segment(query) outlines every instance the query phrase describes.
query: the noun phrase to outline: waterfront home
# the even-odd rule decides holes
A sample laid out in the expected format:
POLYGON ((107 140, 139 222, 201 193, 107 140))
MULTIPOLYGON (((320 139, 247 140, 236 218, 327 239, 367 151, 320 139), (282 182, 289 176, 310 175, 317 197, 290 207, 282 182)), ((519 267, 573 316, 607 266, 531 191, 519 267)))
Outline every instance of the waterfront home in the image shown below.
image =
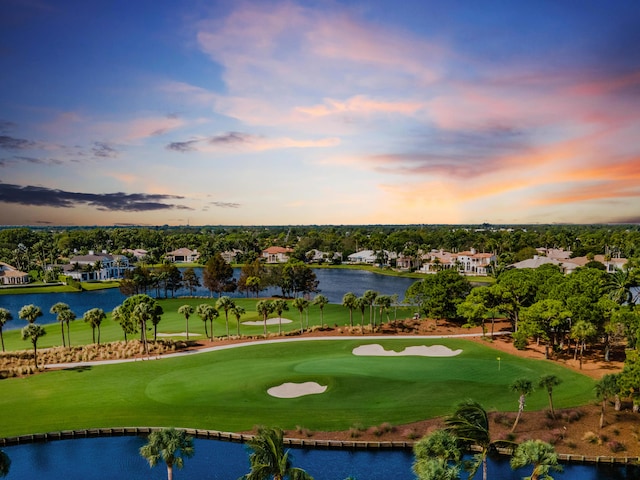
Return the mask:
POLYGON ((23 272, 8 264, 0 261, 0 284, 5 285, 21 285, 29 283, 29 277, 28 273, 23 272))
POLYGON ((448 269, 454 269, 465 275, 478 276, 486 276, 490 271, 492 265, 496 262, 497 258, 494 253, 481 253, 472 248, 471 250, 456 253, 448 252, 441 250, 434 250, 422 256, 423 264, 419 272, 426 273, 434 273, 441 270, 448 269))
POLYGON ((372 265, 377 264, 388 265, 389 260, 395 260, 397 257, 397 253, 384 250, 361 250, 363 251, 355 252, 347 257, 347 262, 354 264, 368 264, 372 265))
POLYGON ((291 254, 294 250, 290 248, 286 247, 273 246, 266 249, 262 251, 262 258, 265 259, 266 263, 286 263, 289 259, 291 254))
POLYGON ((342 253, 338 252, 326 252, 315 249, 312 249, 305 253, 306 260, 313 263, 332 262, 339 261, 341 264, 342 258, 342 253))
POLYGON ((170 262, 177 263, 194 263, 198 261, 200 254, 195 250, 191 250, 187 248, 179 248, 179 249, 169 252, 165 256, 170 262))
POLYGON ((57 267, 61 268, 64 275, 69 276, 79 281, 106 280, 120 279, 124 278, 124 273, 132 268, 129 263, 129 259, 123 255, 108 254, 103 249, 102 253, 96 253, 90 250, 87 255, 78 255, 74 256, 69 259, 70 264, 47 266, 50 269, 57 267))

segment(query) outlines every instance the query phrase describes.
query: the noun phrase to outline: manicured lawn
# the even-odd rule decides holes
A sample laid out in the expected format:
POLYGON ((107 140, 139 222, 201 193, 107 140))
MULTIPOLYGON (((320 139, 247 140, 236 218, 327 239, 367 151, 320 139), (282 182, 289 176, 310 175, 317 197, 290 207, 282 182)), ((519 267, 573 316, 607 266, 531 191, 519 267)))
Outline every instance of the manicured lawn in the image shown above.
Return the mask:
MULTIPOLYGON (((548 361, 523 359, 502 353, 499 371, 496 351, 479 344, 462 340, 415 339, 372 340, 361 339, 288 342, 273 341, 265 345, 255 345, 183 357, 44 373, 30 377, 0 381, 0 411, 5 412, 0 421, 0 436, 83 428, 126 426, 170 426, 239 431, 249 429, 258 424, 276 425, 285 428, 305 427, 314 430, 344 430, 358 423, 367 426, 384 423, 401 424, 450 413, 455 403, 467 397, 481 401, 488 410, 514 410, 517 406, 517 395, 509 391, 508 386, 515 378, 528 377, 535 381, 543 374, 555 374, 564 380, 554 391, 556 407, 579 406, 593 399, 593 380, 548 361), (356 345, 384 343, 385 348, 399 350, 412 345, 444 345, 464 351, 457 357, 362 357, 351 354, 356 345), (279 399, 267 395, 267 388, 291 381, 296 382, 314 381, 328 386, 326 393, 291 399, 279 399)), ((547 397, 544 391, 537 391, 527 399, 527 409, 544 409, 547 405, 547 397)))

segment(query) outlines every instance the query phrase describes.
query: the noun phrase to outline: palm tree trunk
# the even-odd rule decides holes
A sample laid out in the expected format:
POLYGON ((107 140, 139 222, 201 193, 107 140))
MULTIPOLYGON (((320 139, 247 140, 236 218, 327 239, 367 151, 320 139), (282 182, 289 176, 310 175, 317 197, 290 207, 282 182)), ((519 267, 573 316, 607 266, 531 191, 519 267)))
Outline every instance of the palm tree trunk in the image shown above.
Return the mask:
POLYGON ((519 407, 517 415, 511 430, 512 434, 515 430, 525 406, 525 398, 527 398, 523 395, 522 394, 519 398, 519 407))
POLYGON ((487 480, 487 461, 486 452, 483 453, 482 462, 482 468, 483 480, 487 480))
POLYGON ((70 335, 69 326, 69 322, 66 322, 67 332, 68 346, 71 347, 70 335))
POLYGON ((63 347, 66 347, 64 331, 64 322, 60 322, 61 326, 61 331, 63 343, 63 347))
POLYGON ((189 338, 189 333, 188 318, 186 318, 186 339, 188 342, 189 338))
POLYGON ((97 327, 98 333, 98 338, 97 336, 98 342, 98 346, 100 343, 100 339, 101 331, 100 326, 97 327))
POLYGON ((606 402, 606 398, 603 398, 601 408, 601 412, 599 424, 599 428, 602 429, 604 425, 605 411, 606 402))
POLYGON ((173 480, 173 466, 168 464, 167 465, 167 476, 168 480, 173 480))
POLYGON ((2 345, 2 351, 5 352, 5 347, 3 335, 1 327, 0 329, 0 341, 2 345))

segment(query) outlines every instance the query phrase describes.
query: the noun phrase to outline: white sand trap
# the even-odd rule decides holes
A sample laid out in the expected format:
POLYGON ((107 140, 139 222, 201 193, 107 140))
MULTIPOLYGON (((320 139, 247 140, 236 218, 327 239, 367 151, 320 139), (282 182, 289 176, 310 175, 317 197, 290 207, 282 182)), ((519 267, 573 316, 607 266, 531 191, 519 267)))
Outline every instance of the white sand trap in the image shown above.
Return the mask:
POLYGON ((323 386, 315 382, 294 383, 288 382, 275 387, 272 387, 267 390, 268 394, 274 397, 281 398, 295 398, 307 395, 324 393, 328 386, 323 386))
POLYGON ((458 355, 463 351, 460 349, 456 350, 452 350, 447 347, 442 345, 426 346, 412 346, 406 347, 403 351, 397 352, 390 350, 385 350, 384 347, 378 344, 372 344, 368 345, 362 345, 353 349, 352 354, 360 356, 417 356, 440 357, 449 357, 458 355))
MULTIPOLYGON (((187 332, 181 332, 177 333, 157 333, 158 338, 159 337, 185 337, 187 336, 187 332)), ((189 336, 200 336, 200 334, 194 333, 189 332, 189 336)))
MULTIPOLYGON (((267 325, 276 325, 280 323, 280 319, 282 324, 292 323, 292 320, 287 319, 283 318, 282 319, 275 317, 277 318, 272 318, 267 320, 267 325)), ((259 320, 261 321, 248 321, 242 322, 242 325, 256 326, 260 325, 264 325, 264 320, 259 320)))

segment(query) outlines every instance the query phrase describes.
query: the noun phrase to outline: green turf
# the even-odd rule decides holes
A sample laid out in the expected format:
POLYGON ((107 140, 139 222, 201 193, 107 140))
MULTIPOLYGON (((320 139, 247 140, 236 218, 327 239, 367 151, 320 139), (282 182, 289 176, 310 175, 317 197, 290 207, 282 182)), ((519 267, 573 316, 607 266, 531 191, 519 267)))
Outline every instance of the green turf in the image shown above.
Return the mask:
MULTIPOLYGON (((275 342, 183 357, 49 372, 26 378, 0 380, 0 436, 83 428, 126 426, 171 426, 238 431, 252 428, 256 424, 276 425, 285 428, 305 427, 314 430, 343 430, 356 424, 377 425, 386 422, 401 424, 450 413, 455 403, 466 398, 478 400, 489 410, 516 410, 517 395, 509 391, 508 385, 516 378, 527 377, 535 381, 543 374, 555 374, 564 380, 554 391, 556 407, 579 406, 593 399, 593 380, 548 361, 524 359, 502 353, 499 370, 496 351, 483 345, 463 340, 438 340, 400 339, 377 341, 350 339, 285 343, 275 342), (464 349, 457 357, 359 357, 350 353, 357 345, 383 342, 385 347, 399 350, 411 345, 445 344, 453 349, 464 349), (270 387, 289 382, 315 381, 329 387, 325 393, 292 399, 273 398, 265 391, 270 387)), ((537 391, 527 399, 527 409, 544 409, 547 405, 547 397, 544 391, 537 391)))

